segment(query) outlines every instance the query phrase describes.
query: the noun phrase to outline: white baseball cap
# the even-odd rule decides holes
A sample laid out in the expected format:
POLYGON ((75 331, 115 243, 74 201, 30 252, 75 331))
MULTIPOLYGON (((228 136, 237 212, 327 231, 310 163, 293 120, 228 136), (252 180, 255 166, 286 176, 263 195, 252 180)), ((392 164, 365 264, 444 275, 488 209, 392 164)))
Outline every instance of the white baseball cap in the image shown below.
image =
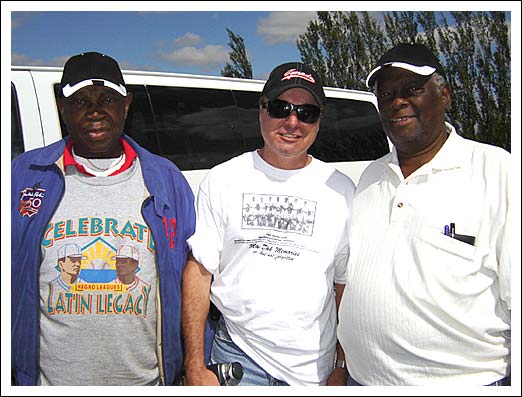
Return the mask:
POLYGON ((86 258, 87 257, 82 254, 80 246, 78 244, 70 243, 64 245, 58 249, 58 255, 57 255, 59 259, 68 257, 86 259, 86 258))
POLYGON ((130 258, 134 260, 139 261, 139 251, 136 247, 129 245, 121 245, 117 251, 115 258, 130 258))

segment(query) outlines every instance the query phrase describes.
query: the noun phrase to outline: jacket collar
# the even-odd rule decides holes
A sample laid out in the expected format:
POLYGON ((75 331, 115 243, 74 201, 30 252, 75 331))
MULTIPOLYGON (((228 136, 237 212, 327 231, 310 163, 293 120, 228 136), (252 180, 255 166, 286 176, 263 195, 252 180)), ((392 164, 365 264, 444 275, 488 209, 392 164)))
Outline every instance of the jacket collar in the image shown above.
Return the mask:
MULTIPOLYGON (((165 180, 166 174, 160 169, 161 164, 158 160, 157 156, 151 153, 139 145, 131 138, 125 134, 121 136, 131 147, 136 153, 139 159, 146 187, 152 197, 154 197, 154 205, 157 214, 163 214, 167 202, 165 180)), ((35 166, 46 167, 56 164, 63 172, 63 157, 65 146, 70 142, 70 135, 61 140, 45 147, 41 148, 32 161, 35 166)))

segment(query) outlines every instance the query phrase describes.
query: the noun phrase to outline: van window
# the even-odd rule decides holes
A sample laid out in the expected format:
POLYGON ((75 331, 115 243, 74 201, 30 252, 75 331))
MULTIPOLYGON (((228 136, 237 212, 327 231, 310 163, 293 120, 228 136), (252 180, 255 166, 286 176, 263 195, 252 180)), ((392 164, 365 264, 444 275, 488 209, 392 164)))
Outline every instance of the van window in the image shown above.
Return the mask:
POLYGON ((150 151, 157 154, 162 154, 160 142, 153 113, 151 107, 149 95, 145 86, 132 86, 133 101, 129 108, 126 121, 124 128, 124 131, 130 135, 136 142, 150 151))
POLYGON ((189 170, 210 168, 247 150, 242 141, 243 132, 237 127, 237 116, 238 110, 230 90, 215 90, 199 88, 166 87, 148 86, 157 131, 160 143, 160 154, 172 160, 181 170, 189 170))
POLYGON ((12 161, 15 157, 24 152, 24 145, 23 141, 21 123, 18 100, 16 89, 13 83, 11 83, 11 159, 12 161))
MULTIPOLYGON (((128 91, 133 93, 134 97, 125 126, 125 132, 147 149, 171 160, 182 170, 208 169, 244 152, 253 150, 262 146, 262 139, 259 131, 258 112, 258 92, 198 88, 134 85, 127 85, 128 91)), ((376 159, 389 152, 387 139, 382 129, 377 111, 372 103, 347 99, 327 98, 327 111, 321 121, 321 126, 317 139, 309 151, 313 156, 326 162, 367 161, 376 159)), ((55 93, 59 87, 55 85, 55 93)), ((65 136, 65 128, 61 120, 65 136)))
POLYGON ((245 151, 250 151, 263 146, 263 140, 260 133, 258 115, 258 101, 260 93, 258 92, 242 91, 232 91, 237 108, 237 118, 235 126, 241 133, 242 144, 245 148, 245 151))
POLYGON ((327 98, 326 110, 321 122, 320 129, 316 140, 309 151, 313 156, 326 162, 366 161, 376 159, 389 152, 389 146, 376 109, 372 103, 348 99, 327 98))

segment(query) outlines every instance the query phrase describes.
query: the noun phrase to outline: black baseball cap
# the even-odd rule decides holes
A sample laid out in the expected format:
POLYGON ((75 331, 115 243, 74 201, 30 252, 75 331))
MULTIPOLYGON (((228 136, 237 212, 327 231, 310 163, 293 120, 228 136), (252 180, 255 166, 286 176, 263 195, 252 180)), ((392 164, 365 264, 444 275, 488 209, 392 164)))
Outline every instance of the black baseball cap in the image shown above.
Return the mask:
POLYGON ((280 65, 274 68, 264 86, 261 96, 266 96, 269 101, 273 100, 287 90, 293 88, 303 88, 310 92, 321 106, 324 106, 326 101, 321 78, 314 70, 300 62, 288 62, 280 65))
POLYGON ((376 65, 369 74, 366 80, 366 85, 370 88, 374 85, 377 72, 386 66, 402 68, 423 76, 428 76, 432 74, 436 71, 444 76, 444 70, 438 59, 431 50, 421 44, 411 44, 401 43, 389 50, 378 60, 376 65))
POLYGON ((61 81, 61 89, 64 96, 68 97, 83 87, 91 85, 99 85, 106 86, 113 89, 123 96, 127 96, 127 93, 124 80, 118 63, 112 57, 96 52, 87 52, 73 56, 65 63, 61 81))

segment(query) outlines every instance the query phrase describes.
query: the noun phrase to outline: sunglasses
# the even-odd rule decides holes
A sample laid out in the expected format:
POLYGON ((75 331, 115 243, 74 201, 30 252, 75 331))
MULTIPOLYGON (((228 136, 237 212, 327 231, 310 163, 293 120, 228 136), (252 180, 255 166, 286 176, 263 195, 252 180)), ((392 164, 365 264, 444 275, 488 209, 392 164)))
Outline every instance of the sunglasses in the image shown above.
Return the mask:
POLYGON ((295 110, 299 121, 310 124, 315 123, 319 118, 321 114, 321 108, 315 105, 311 104, 295 105, 288 102, 276 99, 276 100, 266 102, 262 104, 262 108, 267 108, 267 111, 270 117, 278 119, 286 118, 295 110))

